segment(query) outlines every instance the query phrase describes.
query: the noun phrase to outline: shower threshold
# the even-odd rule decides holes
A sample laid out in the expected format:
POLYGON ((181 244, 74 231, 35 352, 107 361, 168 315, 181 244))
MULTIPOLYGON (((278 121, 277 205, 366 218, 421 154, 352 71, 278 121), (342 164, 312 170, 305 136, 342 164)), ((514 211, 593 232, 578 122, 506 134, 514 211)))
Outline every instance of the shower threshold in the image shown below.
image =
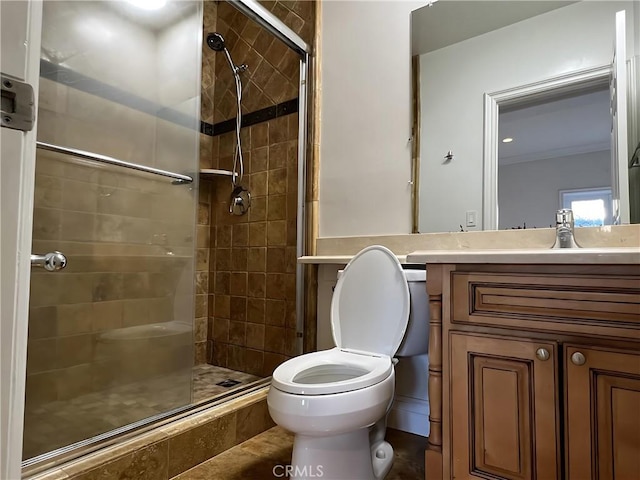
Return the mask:
POLYGON ((128 385, 108 394, 105 402, 105 395, 91 394, 73 402, 69 400, 61 411, 60 405, 55 405, 56 417, 49 416, 46 407, 25 418, 25 423, 30 422, 38 431, 31 431, 30 439, 25 437, 24 446, 24 453, 28 458, 22 461, 23 477, 29 476, 108 446, 127 438, 161 426, 184 417, 229 401, 268 385, 270 379, 211 365, 203 364, 194 367, 191 388, 191 402, 163 412, 154 411, 154 399, 143 397, 140 385, 128 385), (84 440, 72 443, 64 438, 78 438, 77 428, 95 430, 101 426, 104 433, 86 435, 84 440), (48 440, 49 451, 29 456, 30 452, 38 451, 42 452, 44 445, 36 443, 48 440), (240 382, 230 387, 223 386, 229 380, 240 382), (94 419, 101 425, 92 425, 87 419, 94 419), (57 445, 51 445, 51 437, 56 437, 57 445), (138 403, 130 401, 137 396, 141 399, 138 403), (119 427, 109 428, 109 422, 119 427), (132 422, 131 418, 144 418, 132 422), (51 424, 56 421, 55 427, 51 424))

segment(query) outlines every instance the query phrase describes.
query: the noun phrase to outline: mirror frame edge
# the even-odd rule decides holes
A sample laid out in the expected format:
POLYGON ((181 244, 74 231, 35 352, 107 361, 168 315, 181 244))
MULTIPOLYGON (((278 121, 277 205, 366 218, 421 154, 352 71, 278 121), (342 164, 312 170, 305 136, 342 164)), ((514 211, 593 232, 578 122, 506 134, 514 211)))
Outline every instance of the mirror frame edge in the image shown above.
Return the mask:
POLYGON ((412 55, 411 60, 411 87, 413 92, 412 97, 412 122, 411 141, 412 145, 411 168, 411 186, 412 214, 412 234, 419 234, 419 189, 420 167, 420 131, 421 127, 420 116, 420 68, 419 70, 420 59, 419 55, 412 55))

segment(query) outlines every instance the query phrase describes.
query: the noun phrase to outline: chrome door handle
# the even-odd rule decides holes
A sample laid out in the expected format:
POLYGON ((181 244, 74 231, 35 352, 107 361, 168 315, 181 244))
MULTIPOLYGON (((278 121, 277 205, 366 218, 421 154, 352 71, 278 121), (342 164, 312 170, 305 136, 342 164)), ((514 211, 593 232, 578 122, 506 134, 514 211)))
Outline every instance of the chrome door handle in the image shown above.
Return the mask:
POLYGON ((31 254, 31 267, 41 267, 48 271, 57 271, 65 268, 67 264, 67 260, 64 254, 58 251, 54 251, 43 255, 31 254))

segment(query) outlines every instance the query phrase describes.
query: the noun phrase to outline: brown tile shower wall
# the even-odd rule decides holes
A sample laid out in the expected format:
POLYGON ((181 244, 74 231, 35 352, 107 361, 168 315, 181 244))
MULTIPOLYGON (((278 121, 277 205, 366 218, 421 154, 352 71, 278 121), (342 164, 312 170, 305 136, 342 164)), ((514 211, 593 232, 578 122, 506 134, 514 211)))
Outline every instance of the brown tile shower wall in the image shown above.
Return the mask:
POLYGON ((201 181, 199 187, 199 199, 196 237, 195 296, 194 313, 195 317, 194 332, 194 361, 195 365, 207 363, 207 339, 209 300, 208 296, 210 280, 209 264, 210 251, 211 193, 211 183, 207 181, 201 181))
MULTIPOLYGON (((248 69, 242 74, 243 84, 243 96, 242 109, 244 113, 256 111, 297 97, 299 81, 299 56, 269 32, 259 26, 230 4, 223 1, 218 4, 218 15, 216 31, 222 34, 236 64, 248 64, 248 69)), ((260 1, 261 4, 309 43, 311 43, 314 25, 313 18, 313 1, 260 1)), ((235 117, 236 103, 235 86, 232 73, 223 54, 215 57, 215 91, 213 97, 213 124, 235 117)))
MULTIPOLYGON (((247 172, 244 183, 251 189, 252 204, 247 215, 234 217, 228 214, 230 186, 228 180, 219 179, 213 183, 209 291, 209 361, 213 364, 258 375, 268 376, 279 363, 296 354, 296 291, 295 287, 297 190, 297 113, 242 129, 247 172)), ((233 132, 220 136, 218 154, 221 163, 225 163, 232 148, 233 132)))
MULTIPOLYGON (((201 181, 198 235, 198 258, 196 278, 196 331, 200 331, 203 311, 208 311, 207 357, 208 363, 267 377, 278 364, 296 353, 295 275, 296 249, 298 114, 291 114, 241 129, 246 175, 243 184, 251 189, 252 206, 248 214, 242 217, 229 216, 228 209, 231 184, 228 177, 201 181)), ((222 34, 236 64, 246 63, 249 69, 243 73, 243 112, 248 113, 298 97, 299 57, 272 35, 239 12, 228 2, 205 2, 205 34, 216 31, 222 34)), ((214 124, 235 117, 235 88, 231 71, 223 54, 204 48, 203 60, 202 120, 214 124)), ((263 1, 262 4, 309 43, 313 41, 315 4, 309 1, 263 1)), ((231 170, 233 160, 234 132, 212 137, 201 134, 201 167, 231 170)), ((196 343, 196 359, 202 360, 202 343, 196 343)))

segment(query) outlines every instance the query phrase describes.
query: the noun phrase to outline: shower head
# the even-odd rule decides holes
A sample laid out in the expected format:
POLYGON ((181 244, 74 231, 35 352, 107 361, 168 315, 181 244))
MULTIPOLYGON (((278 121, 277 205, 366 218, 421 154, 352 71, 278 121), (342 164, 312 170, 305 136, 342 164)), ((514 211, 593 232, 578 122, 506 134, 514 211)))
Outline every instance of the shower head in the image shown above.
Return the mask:
POLYGON ((219 33, 216 32, 207 34, 207 45, 213 50, 219 52, 224 51, 225 55, 233 73, 236 77, 248 68, 245 64, 240 65, 236 65, 233 61, 230 54, 229 50, 227 48, 223 36, 219 33))
POLYGON ((207 44, 212 50, 217 51, 222 51, 226 49, 224 38, 223 39, 222 35, 216 32, 217 33, 209 33, 207 36, 207 44))

